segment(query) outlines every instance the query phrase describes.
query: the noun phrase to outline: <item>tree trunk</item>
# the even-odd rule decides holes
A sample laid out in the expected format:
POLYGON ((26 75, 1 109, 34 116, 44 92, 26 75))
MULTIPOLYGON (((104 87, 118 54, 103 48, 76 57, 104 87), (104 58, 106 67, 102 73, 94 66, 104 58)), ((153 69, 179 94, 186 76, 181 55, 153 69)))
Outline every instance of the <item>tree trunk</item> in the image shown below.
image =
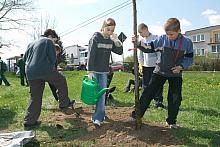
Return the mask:
MULTIPOLYGON (((136 130, 139 130, 141 128, 141 124, 140 109, 139 92, 139 79, 138 66, 137 49, 137 39, 134 43, 134 48, 133 52, 134 58, 134 65, 135 81, 135 105, 136 121, 136 130)), ((136 0, 132 0, 133 4, 133 31, 135 36, 137 37, 137 15, 136 4, 136 0)))

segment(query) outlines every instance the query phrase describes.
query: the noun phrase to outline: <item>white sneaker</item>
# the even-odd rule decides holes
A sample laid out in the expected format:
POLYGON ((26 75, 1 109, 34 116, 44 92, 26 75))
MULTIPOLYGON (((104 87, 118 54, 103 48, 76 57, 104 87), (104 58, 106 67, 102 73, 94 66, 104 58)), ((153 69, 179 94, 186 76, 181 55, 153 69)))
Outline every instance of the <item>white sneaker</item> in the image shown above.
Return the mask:
POLYGON ((166 121, 166 125, 167 124, 169 128, 173 129, 177 129, 177 125, 175 124, 168 124, 166 121))
POLYGON ((171 124, 170 123, 169 128, 173 129, 177 129, 177 125, 175 124, 171 124))
POLYGON ((99 126, 101 125, 101 122, 98 120, 94 120, 91 118, 93 124, 99 126))

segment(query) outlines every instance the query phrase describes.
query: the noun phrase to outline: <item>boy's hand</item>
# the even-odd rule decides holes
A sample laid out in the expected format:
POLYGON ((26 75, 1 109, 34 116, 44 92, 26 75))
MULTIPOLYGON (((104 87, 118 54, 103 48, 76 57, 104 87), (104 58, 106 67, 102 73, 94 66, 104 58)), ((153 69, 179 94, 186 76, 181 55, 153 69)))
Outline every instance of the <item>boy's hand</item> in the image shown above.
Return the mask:
POLYGON ((181 70, 183 70, 181 66, 176 66, 171 69, 173 72, 173 73, 177 74, 180 73, 181 70))
POLYGON ((138 41, 139 36, 132 35, 132 42, 134 43, 135 41, 139 42, 138 41))
POLYGON ((93 77, 93 73, 91 72, 89 73, 88 74, 88 79, 92 79, 93 77))
POLYGON ((116 41, 118 40, 118 38, 117 34, 114 34, 114 33, 110 36, 111 40, 116 41))
POLYGON ((123 46, 122 45, 122 44, 120 40, 118 38, 117 34, 112 34, 110 37, 113 42, 114 42, 117 47, 123 46))
POLYGON ((141 63, 139 63, 139 73, 142 74, 143 74, 143 64, 141 63))

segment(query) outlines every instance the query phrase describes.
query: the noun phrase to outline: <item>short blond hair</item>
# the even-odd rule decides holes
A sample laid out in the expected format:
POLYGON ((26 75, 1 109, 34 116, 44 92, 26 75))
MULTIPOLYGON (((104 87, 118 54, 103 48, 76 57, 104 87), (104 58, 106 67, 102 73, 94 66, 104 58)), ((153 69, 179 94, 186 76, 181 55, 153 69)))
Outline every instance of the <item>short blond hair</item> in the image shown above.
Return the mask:
POLYGON ((139 30, 148 29, 148 26, 144 23, 142 23, 138 25, 138 32, 139 30))

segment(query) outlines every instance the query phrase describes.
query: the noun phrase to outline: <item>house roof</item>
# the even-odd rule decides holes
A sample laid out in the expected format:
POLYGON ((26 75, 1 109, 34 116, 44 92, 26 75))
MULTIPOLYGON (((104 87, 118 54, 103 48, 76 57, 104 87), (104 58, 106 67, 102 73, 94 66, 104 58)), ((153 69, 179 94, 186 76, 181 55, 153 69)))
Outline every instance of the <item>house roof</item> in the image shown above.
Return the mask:
POLYGON ((220 25, 216 25, 214 26, 210 26, 197 29, 186 31, 185 34, 191 33, 194 32, 196 33, 208 31, 218 29, 220 29, 220 25))
POLYGON ((12 57, 6 59, 8 60, 12 60, 20 58, 20 56, 16 56, 12 57))

